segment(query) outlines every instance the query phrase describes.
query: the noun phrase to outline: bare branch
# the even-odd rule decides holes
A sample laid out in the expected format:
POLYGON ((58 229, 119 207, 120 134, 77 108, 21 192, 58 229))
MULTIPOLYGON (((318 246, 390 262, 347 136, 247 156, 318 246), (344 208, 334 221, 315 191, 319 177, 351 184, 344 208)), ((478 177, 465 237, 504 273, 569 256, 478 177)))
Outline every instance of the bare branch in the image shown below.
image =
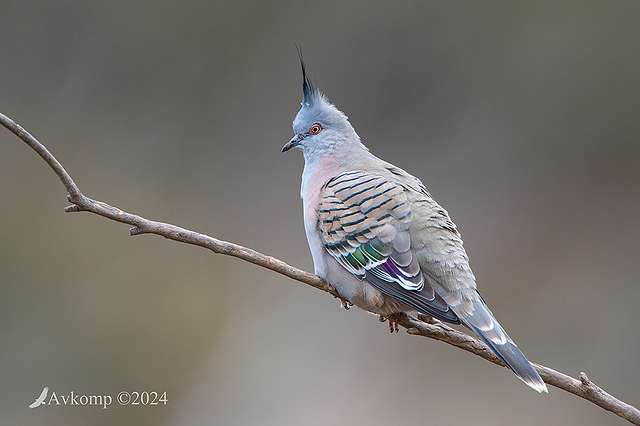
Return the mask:
MULTIPOLYGON (((53 155, 39 142, 19 125, 6 116, 0 113, 0 123, 34 149, 54 171, 65 187, 68 193, 67 199, 73 204, 65 208, 65 212, 76 212, 85 211, 97 214, 106 218, 133 226, 130 230, 130 235, 154 234, 176 241, 206 248, 216 253, 232 256, 279 273, 337 297, 336 290, 317 276, 294 267, 278 259, 241 246, 170 224, 149 220, 140 216, 128 213, 103 202, 90 199, 83 195, 71 177, 53 155)), ((544 366, 535 364, 535 368, 546 383, 585 399, 608 411, 612 412, 634 424, 640 426, 640 410, 615 398, 590 381, 584 372, 576 379, 544 366)), ((405 328, 409 334, 426 337, 444 342, 479 356, 498 365, 505 366, 484 343, 428 317, 416 319, 404 314, 398 314, 392 319, 405 328)))

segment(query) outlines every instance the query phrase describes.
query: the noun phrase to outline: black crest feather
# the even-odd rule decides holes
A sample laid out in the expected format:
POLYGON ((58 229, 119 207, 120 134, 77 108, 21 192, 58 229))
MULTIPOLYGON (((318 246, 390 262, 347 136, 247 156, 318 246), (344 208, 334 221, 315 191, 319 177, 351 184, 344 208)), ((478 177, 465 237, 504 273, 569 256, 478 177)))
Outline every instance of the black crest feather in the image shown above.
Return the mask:
POLYGON ((301 66, 302 71, 303 95, 303 103, 308 105, 313 104, 314 98, 317 94, 317 89, 314 85, 311 80, 308 76, 306 72, 306 68, 304 62, 302 50, 301 46, 298 45, 297 48, 301 66))

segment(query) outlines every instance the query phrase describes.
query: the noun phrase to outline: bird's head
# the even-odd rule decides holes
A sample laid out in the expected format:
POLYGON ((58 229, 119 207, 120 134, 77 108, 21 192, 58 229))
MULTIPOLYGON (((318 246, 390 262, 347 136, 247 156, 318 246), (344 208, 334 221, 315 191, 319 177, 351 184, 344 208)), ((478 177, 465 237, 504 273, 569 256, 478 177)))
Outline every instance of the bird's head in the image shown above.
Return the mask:
POLYGON ((311 81, 307 74, 301 51, 299 51, 302 75, 303 98, 300 109, 293 122, 293 129, 295 136, 281 148, 283 152, 295 147, 301 149, 307 162, 320 158, 336 150, 345 149, 355 146, 362 146, 358 136, 345 115, 332 104, 328 100, 311 81))

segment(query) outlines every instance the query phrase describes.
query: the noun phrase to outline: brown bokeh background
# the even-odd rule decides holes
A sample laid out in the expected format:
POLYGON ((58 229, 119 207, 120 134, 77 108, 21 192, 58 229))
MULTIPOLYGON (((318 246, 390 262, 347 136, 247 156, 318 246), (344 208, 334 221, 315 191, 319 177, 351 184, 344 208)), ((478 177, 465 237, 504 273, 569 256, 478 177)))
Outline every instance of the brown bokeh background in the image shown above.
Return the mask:
MULTIPOLYGON (((292 135, 290 124, 300 104, 300 72, 294 43, 302 44, 308 68, 322 91, 346 113, 365 143, 375 154, 419 176, 460 227, 483 297, 529 359, 577 376, 580 370, 605 389, 631 404, 640 405, 640 318, 640 4, 636 1, 588 2, 487 2, 243 1, 60 1, 6 0, 0 4, 0 109, 34 134, 57 156, 86 194, 129 211, 243 244, 312 271, 302 224, 299 188, 302 160, 299 152, 280 154, 280 148, 292 135)), ((127 227, 86 213, 64 214, 65 190, 45 164, 15 136, 0 128, 0 424, 316 425, 403 424, 577 424, 586 425, 627 424, 616 416, 552 387, 549 395, 537 395, 507 371, 445 344, 400 333, 394 336, 372 316, 359 310, 343 311, 332 297, 250 264, 151 236, 128 237, 127 227), (168 405, 153 407, 28 407, 45 385, 58 394, 116 394, 120 391, 167 391, 168 405)))

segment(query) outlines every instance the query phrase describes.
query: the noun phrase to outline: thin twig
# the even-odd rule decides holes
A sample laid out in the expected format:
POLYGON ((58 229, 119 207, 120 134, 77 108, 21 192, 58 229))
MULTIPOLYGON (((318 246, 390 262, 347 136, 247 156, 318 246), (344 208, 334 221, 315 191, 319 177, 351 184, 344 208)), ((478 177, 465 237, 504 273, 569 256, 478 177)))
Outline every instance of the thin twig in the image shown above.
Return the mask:
MULTIPOLYGON (((134 227, 130 229, 130 235, 155 234, 176 241, 207 248, 215 253, 229 255, 263 267, 309 285, 337 297, 336 290, 317 276, 294 267, 278 259, 241 246, 192 231, 170 224, 149 220, 140 216, 128 213, 110 205, 84 196, 68 173, 52 154, 38 141, 14 121, 0 113, 0 123, 34 149, 56 173, 68 192, 68 200, 73 204, 65 208, 66 212, 87 211, 134 227)), ((616 414, 634 424, 640 426, 640 410, 613 397, 589 380, 584 372, 576 379, 544 366, 535 364, 535 368, 546 383, 580 397, 616 414)), ((416 319, 404 314, 396 314, 393 319, 400 325, 406 328, 409 334, 422 336, 441 341, 472 353, 498 365, 505 366, 484 343, 470 336, 429 318, 416 319)))

